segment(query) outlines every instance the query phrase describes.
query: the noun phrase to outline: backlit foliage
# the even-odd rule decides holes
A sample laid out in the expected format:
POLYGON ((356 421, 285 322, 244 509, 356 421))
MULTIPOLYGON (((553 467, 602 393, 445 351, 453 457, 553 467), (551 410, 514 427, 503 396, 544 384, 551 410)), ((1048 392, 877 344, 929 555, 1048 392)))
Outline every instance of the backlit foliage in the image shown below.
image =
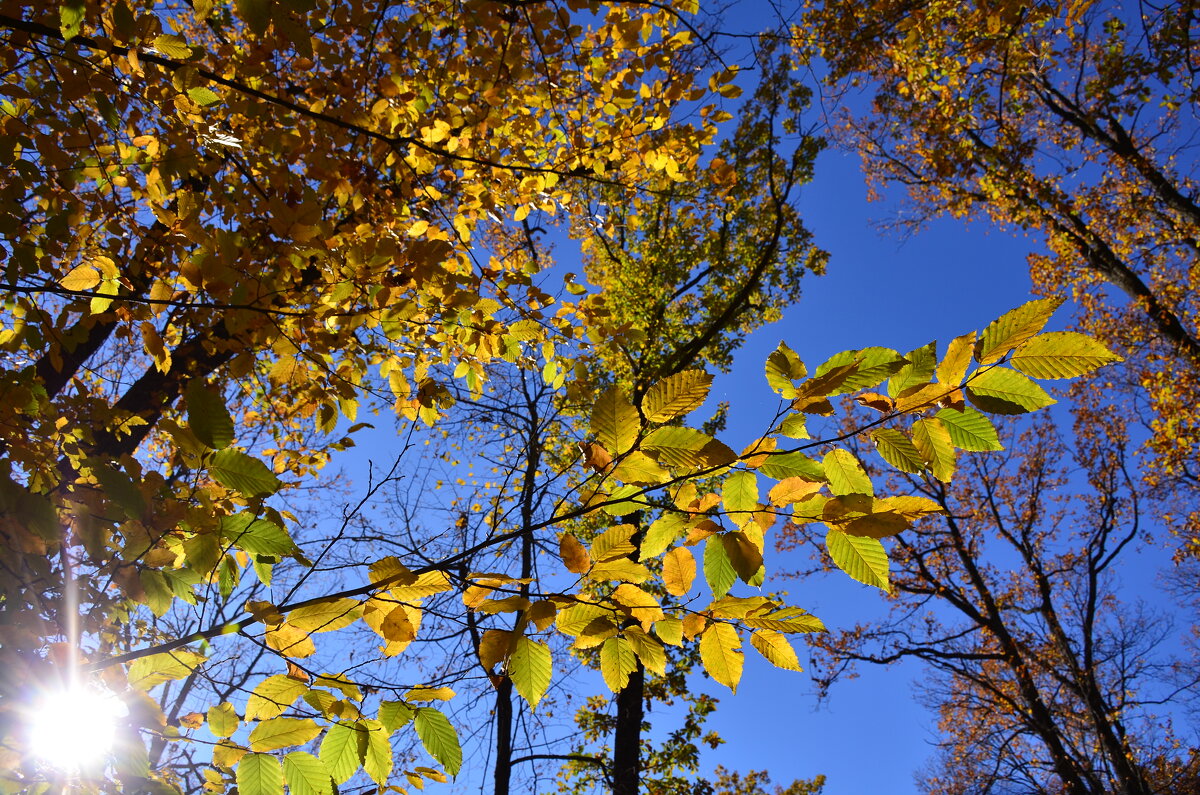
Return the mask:
MULTIPOLYGON (((780 400, 760 439, 739 453, 687 418, 707 400, 712 374, 650 354, 631 372, 596 373, 576 352, 676 338, 694 317, 736 309, 739 333, 773 317, 801 270, 824 265, 785 199, 764 216, 760 190, 785 192, 806 178, 816 144, 791 121, 804 99, 781 66, 713 158, 733 77, 692 29, 692 3, 295 2, 199 0, 191 5, 71 1, 1 5, 0 230, 4 259, 0 447, 0 665, 3 669, 4 787, 38 790, 50 774, 25 753, 18 716, 31 691, 77 673, 101 680, 131 705, 114 760, 84 786, 175 792, 183 774, 160 763, 165 745, 183 746, 206 791, 329 793, 349 782, 421 787, 464 770, 459 732, 444 708, 456 692, 444 681, 369 687, 370 665, 402 662, 430 614, 509 619, 478 636, 479 663, 536 708, 555 681, 551 643, 597 647, 604 681, 618 691, 637 667, 664 674, 668 646, 695 649, 706 672, 733 691, 741 679, 745 641, 779 668, 797 667, 792 637, 821 630, 818 617, 759 592, 769 573, 767 536, 779 519, 826 525, 828 554, 854 579, 889 589, 885 539, 941 506, 920 496, 879 493, 844 439, 808 439, 805 416, 833 413, 830 397, 853 394, 880 414, 865 427, 890 465, 950 480, 958 449, 991 449, 996 437, 988 415, 1030 412, 1054 402, 1035 379, 1077 376, 1118 358, 1084 335, 1040 333, 1057 302, 1034 301, 940 351, 933 344, 904 355, 884 347, 843 352, 810 372, 786 344, 768 358, 765 380, 780 400), (475 543, 437 557, 384 555, 327 575, 353 516, 329 544, 309 543, 292 494, 313 485, 330 457, 352 443, 370 409, 433 426, 483 395, 489 373, 505 368, 553 393, 588 399, 590 411, 568 421, 587 439, 569 495, 545 517, 489 527, 475 543), (557 535, 559 565, 542 580, 467 568, 478 552, 514 552, 536 533, 557 535), (561 218, 590 258, 589 287, 559 273, 533 243, 529 218, 561 218), (618 284, 678 290, 698 258, 710 269, 694 294, 645 319, 621 304, 642 300, 618 284), (371 634, 376 645, 370 660, 337 660, 338 632, 371 634), (197 704, 187 694, 219 668, 226 697, 197 704), (398 766, 393 742, 417 742, 433 763, 398 766), (661 196, 694 200, 695 209, 648 222, 661 196), (694 259, 654 284, 675 246, 694 259), (776 148, 775 124, 799 140, 793 154, 776 148), (599 532, 580 539, 570 529, 587 516, 599 532), (642 510, 656 515, 643 534, 628 517, 642 510), (726 278, 751 262, 749 280, 726 278), (610 221, 599 205, 621 202, 610 221)), ((681 361, 727 362, 732 345, 701 333, 681 361)), ((509 459, 536 472, 538 450, 509 459)), ((462 526, 487 509, 463 506, 462 526)))

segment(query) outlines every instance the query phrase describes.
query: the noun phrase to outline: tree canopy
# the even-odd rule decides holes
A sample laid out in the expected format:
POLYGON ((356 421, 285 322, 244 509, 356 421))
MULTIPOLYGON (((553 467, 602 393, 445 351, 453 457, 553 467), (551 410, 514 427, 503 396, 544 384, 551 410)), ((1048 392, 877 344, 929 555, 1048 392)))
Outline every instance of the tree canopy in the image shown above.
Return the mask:
MULTIPOLYGON (((790 198, 809 177, 819 141, 800 121, 808 93, 796 81, 794 56, 764 41, 756 89, 745 101, 692 2, 665 3, 200 1, 190 4, 68 2, 0 4, 3 308, 0 420, 0 645, 5 789, 39 790, 52 783, 153 792, 330 793, 337 787, 423 786, 462 772, 464 727, 447 716, 460 680, 486 684, 537 711, 569 659, 592 658, 610 690, 642 703, 630 681, 693 664, 734 692, 743 674, 743 640, 780 669, 799 668, 789 636, 821 631, 822 621, 770 589, 770 535, 778 522, 821 526, 831 560, 859 582, 891 588, 884 540, 944 506, 918 494, 879 491, 849 439, 863 433, 889 468, 951 481, 958 451, 999 449, 990 415, 1026 414, 1055 402, 1038 381, 1075 378, 1121 358, 1085 334, 1043 331, 1059 299, 1033 300, 974 332, 904 354, 883 346, 841 352, 811 371, 785 343, 767 358, 762 392, 775 402, 734 408, 760 417, 762 436, 740 452, 720 439, 721 419, 693 420, 742 337, 796 299, 800 275, 825 267, 790 198), (408 516, 403 556, 349 546, 355 511, 325 540, 310 532, 302 493, 326 487, 320 472, 382 409, 414 428, 505 415, 516 435, 474 443, 504 483, 492 504, 453 504, 457 517, 408 516), (35 753, 24 724, 44 690, 101 688, 128 707, 112 754, 95 767, 58 773, 35 753), (461 627, 473 655, 429 680, 410 659, 431 625, 461 627), (851 433, 813 438, 806 421, 839 412, 843 395, 877 412, 851 433), (546 230, 579 244, 582 276, 554 261, 546 230), (397 753, 399 743, 419 744, 422 757, 397 753)), ((762 789, 762 774, 719 777, 716 788, 762 789)))

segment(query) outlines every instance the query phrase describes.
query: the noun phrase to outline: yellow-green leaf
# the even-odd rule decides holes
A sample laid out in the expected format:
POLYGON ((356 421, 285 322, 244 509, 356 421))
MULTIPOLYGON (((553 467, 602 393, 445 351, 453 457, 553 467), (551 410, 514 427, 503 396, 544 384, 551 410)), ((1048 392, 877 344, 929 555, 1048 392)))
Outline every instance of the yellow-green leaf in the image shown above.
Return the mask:
POLYGON ((667 422, 687 414, 701 406, 706 399, 714 377, 700 370, 686 370, 674 374, 652 385, 647 391, 642 405, 647 420, 653 422, 667 422))
POLYGON ((189 427, 199 440, 212 449, 220 450, 232 443, 234 436, 234 424, 224 402, 217 393, 207 388, 202 379, 196 378, 189 382, 185 394, 189 427))
POLYGON ((313 755, 302 751, 293 751, 283 758, 283 772, 285 781, 289 790, 292 795, 332 795, 332 777, 323 762, 313 755))
POLYGON ((766 379, 771 388, 787 400, 795 397, 797 392, 793 382, 805 378, 807 370, 800 358, 791 348, 781 341, 776 350, 768 356, 765 366, 766 379))
POLYGON ((624 637, 628 640, 636 656, 645 668, 659 675, 664 675, 666 668, 666 654, 662 645, 639 627, 632 626, 623 630, 624 637))
POLYGON ((835 528, 830 528, 826 536, 826 545, 832 559, 836 565, 852 578, 862 583, 890 591, 888 576, 889 564, 886 553, 880 541, 876 539, 862 536, 851 536, 835 528))
POLYGON ((422 707, 417 709, 414 719, 414 727, 426 751, 440 764, 450 776, 456 776, 462 765, 462 752, 457 733, 444 714, 434 708, 422 707))
POLYGON ((924 469, 925 463, 921 455, 910 439, 901 431, 890 428, 877 428, 871 432, 871 437, 879 454, 886 462, 900 471, 914 473, 920 472, 924 469))
POLYGON ((714 622, 706 628, 700 639, 699 648, 702 663, 705 669, 714 680, 730 688, 735 693, 742 674, 744 658, 741 648, 741 641, 737 630, 727 623, 714 622))
POLYGON ((997 451, 1003 449, 994 426, 989 418, 972 407, 964 406, 961 411, 951 408, 941 409, 935 416, 946 428, 955 447, 968 451, 997 451))
POLYGON ((384 787, 393 767, 393 753, 388 733, 380 722, 375 720, 363 720, 359 722, 367 738, 367 742, 363 760, 363 770, 380 788, 384 787))
POLYGON ((936 356, 936 342, 932 342, 905 354, 904 358, 910 362, 903 366, 888 382, 887 392, 889 396, 894 398, 909 388, 928 382, 932 379, 937 361, 936 356))
POLYGON ((519 637, 508 661, 508 673, 518 693, 529 705, 531 709, 535 708, 548 690, 552 676, 551 652, 548 646, 525 637, 519 637))
POLYGON ((252 753, 242 757, 236 767, 236 781, 240 795, 283 795, 284 775, 278 759, 270 754, 252 753))
POLYGON ((757 478, 754 472, 741 470, 733 473, 725 480, 722 490, 722 498, 724 510, 736 524, 743 525, 752 518, 750 514, 758 509, 758 489, 757 478))
POLYGON ((601 673, 606 684, 613 693, 618 692, 625 687, 631 674, 636 670, 637 662, 636 656, 632 646, 625 637, 609 637, 601 646, 600 653, 601 673))
POLYGON ((343 598, 298 608, 287 614, 287 623, 305 632, 315 633, 331 631, 346 627, 362 616, 362 608, 355 599, 343 598))
POLYGON ((320 746, 319 757, 337 784, 342 784, 352 777, 361 765, 365 755, 367 739, 365 731, 355 725, 344 723, 337 723, 329 728, 320 746))
POLYGON ((130 665, 128 673, 128 680, 131 686, 143 690, 148 690, 159 684, 167 681, 185 678, 191 674, 206 658, 200 654, 184 649, 151 655, 134 660, 130 665))
POLYGON ((873 487, 870 479, 855 456, 846 449, 836 448, 825 455, 822 464, 825 473, 829 480, 830 492, 835 495, 858 494, 873 494, 873 487))
POLYGON ((1009 352, 1020 346, 1039 332, 1062 302, 1062 298, 1047 298, 1033 301, 1006 313, 985 328, 975 346, 975 359, 981 364, 985 365, 1000 361, 1009 352))
POLYGON ((207 712, 207 722, 210 732, 218 738, 225 738, 231 736, 237 729, 239 725, 239 718, 232 704, 227 701, 210 708, 207 712))
POLYGON ((599 396, 593 408, 591 416, 591 432, 605 449, 615 456, 622 454, 629 450, 636 440, 640 424, 637 411, 618 387, 611 387, 599 396))
POLYGON ((1011 369, 995 367, 977 372, 969 381, 966 391, 972 403, 987 412, 1006 415, 1027 413, 1053 404, 1057 402, 1036 383, 1025 376, 1011 369))
POLYGON ((912 426, 913 443, 927 463, 933 476, 940 481, 950 482, 955 469, 955 452, 949 432, 943 423, 937 417, 919 420, 912 426))
POLYGON ((1081 376, 1110 363, 1123 361, 1122 357, 1112 353, 1105 346, 1088 336, 1074 332, 1050 332, 1034 337, 1012 355, 1011 362, 1013 367, 1030 376, 1043 379, 1060 379, 1081 376))
POLYGON ((249 742, 252 751, 261 752, 271 751, 286 747, 304 744, 318 735, 322 729, 312 719, 302 719, 279 717, 260 722, 250 733, 249 742))
POLYGON ((751 633, 751 645, 761 653, 763 657, 777 667, 786 670, 803 671, 795 651, 786 637, 778 632, 768 629, 761 629, 751 633))
POLYGON ((227 448, 214 453, 209 465, 209 472, 216 481, 229 488, 233 489, 250 498, 274 494, 281 487, 282 483, 263 462, 239 450, 227 448))
POLYGON ((248 698, 245 717, 249 721, 258 721, 276 717, 281 714, 309 689, 304 682, 289 677, 283 674, 271 676, 259 683, 248 698))
POLYGON ((720 598, 726 595, 736 580, 737 575, 720 535, 713 535, 706 540, 703 561, 703 567, 706 580, 715 598, 720 598))

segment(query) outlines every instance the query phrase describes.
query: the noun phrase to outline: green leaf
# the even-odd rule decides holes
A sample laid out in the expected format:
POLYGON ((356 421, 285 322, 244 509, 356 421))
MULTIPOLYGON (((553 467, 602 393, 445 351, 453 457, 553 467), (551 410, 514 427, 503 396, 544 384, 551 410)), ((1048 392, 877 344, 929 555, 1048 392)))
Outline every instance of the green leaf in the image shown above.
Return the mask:
POLYGON ((632 646, 626 638, 617 636, 606 639, 601 646, 600 653, 601 672, 605 682, 612 692, 616 693, 623 689, 627 683, 630 676, 636 669, 637 659, 632 646))
POLYGON ((656 557, 664 552, 670 544, 680 537, 684 530, 692 521, 687 515, 679 513, 666 513, 653 522, 646 531, 640 547, 640 558, 644 560, 656 557))
POLYGON ((521 636, 517 641, 508 663, 508 673, 518 693, 529 705, 530 709, 534 709, 546 693, 551 682, 552 672, 551 653, 548 646, 521 636))
POLYGON ((131 519, 141 519, 146 509, 146 504, 140 490, 130 477, 124 472, 109 464, 100 462, 95 464, 92 468, 92 473, 96 478, 108 499, 120 507, 127 517, 131 519))
POLYGON ((257 685, 247 700, 245 717, 248 722, 273 718, 281 714, 294 703, 302 695, 309 690, 305 683, 282 674, 276 674, 265 679, 257 685))
POLYGON ((751 633, 751 645, 776 667, 787 670, 803 671, 795 651, 786 637, 778 632, 768 629, 762 629, 751 633))
POLYGON ((148 690, 163 682, 186 678, 207 659, 203 655, 184 649, 179 649, 174 651, 150 655, 136 659, 130 665, 127 678, 130 685, 141 690, 148 690))
POLYGON ((647 391, 642 404, 646 419, 651 422, 667 422, 687 414, 701 406, 706 399, 714 377, 700 370, 686 370, 674 374, 652 385, 647 391))
POLYGON ((1013 370, 1005 368, 994 367, 976 373, 970 378, 966 389, 969 399, 982 410, 997 414, 1021 414, 1037 410, 1056 402, 1043 388, 1025 376, 1013 370))
POLYGON ((359 768, 365 756, 367 739, 365 731, 351 724, 337 723, 329 728, 320 746, 319 757, 337 784, 343 784, 352 777, 359 768))
POLYGON ((462 765, 462 753, 457 734, 447 718, 437 709, 429 707, 421 707, 416 710, 414 724, 417 734, 428 753, 439 762, 450 776, 456 776, 462 765))
POLYGON ((153 47, 168 57, 177 60, 189 60, 193 54, 192 48, 180 37, 175 35, 157 35, 153 41, 153 47))
POLYGON ((955 452, 948 429, 936 417, 919 420, 912 426, 913 443, 927 463, 934 477, 943 482, 950 482, 955 469, 955 452))
POLYGON ((733 473, 725 480, 722 490, 722 499, 725 511, 730 514, 731 520, 741 526, 751 519, 751 512, 756 511, 759 505, 759 495, 756 474, 749 471, 738 471, 733 473))
POLYGON ((359 721, 367 738, 367 744, 364 756, 363 765, 364 772, 381 788, 385 786, 393 768, 393 753, 388 733, 379 721, 369 720, 359 721))
POLYGON ((198 105, 204 107, 218 102, 220 98, 215 92, 206 87, 194 87, 187 90, 188 96, 198 105))
POLYGON ((1035 336, 1013 354, 1011 361, 1012 366, 1027 375, 1043 379, 1061 379, 1081 376, 1110 363, 1123 361, 1123 357, 1115 355, 1099 342, 1086 335, 1073 332, 1051 332, 1035 336))
POLYGON ((219 738, 226 738, 231 736, 237 729, 240 723, 239 718, 232 704, 227 701, 210 708, 207 712, 207 722, 210 733, 219 738))
POLYGON ((635 443, 640 425, 639 417, 637 411, 618 387, 612 387, 600 395, 595 404, 591 416, 591 433, 610 454, 617 456, 629 450, 635 443))
POLYGON ((413 720, 414 712, 412 707, 402 701, 385 701, 380 704, 378 712, 378 720, 389 732, 393 732, 413 720))
POLYGON ((249 741, 251 750, 258 752, 271 751, 290 746, 302 745, 320 734, 321 728, 312 719, 302 719, 278 717, 261 722, 250 732, 249 741))
POLYGON ((283 528, 265 519, 255 518, 252 513, 245 511, 230 517, 222 518, 220 527, 223 537, 236 546, 254 555, 285 556, 296 554, 299 550, 283 528))
POLYGON ((60 0, 59 8, 60 30, 64 40, 68 40, 80 34, 86 14, 86 2, 82 0, 60 0))
POLYGON ((1047 298, 1033 301, 1006 313, 985 328, 975 346, 975 359, 981 364, 986 365, 1000 361, 1005 355, 1024 343, 1040 331, 1064 300, 1060 298, 1047 298))
POLYGON ((735 693, 742 674, 744 662, 744 654, 740 651, 741 642, 738 632, 734 627, 726 623, 714 622, 707 627, 700 638, 699 649, 704 668, 714 680, 728 687, 735 693))
POLYGON ((923 471, 925 467, 925 463, 920 453, 909 438, 901 431, 889 428, 877 428, 871 432, 871 437, 880 456, 890 465, 903 472, 916 473, 923 471))
POLYGON ((815 460, 797 451, 778 455, 768 455, 765 462, 758 467, 757 471, 770 478, 778 480, 783 480, 793 476, 809 482, 823 482, 827 480, 826 474, 821 464, 815 460))
POLYGON ((703 559, 703 567, 705 578, 715 598, 721 598, 727 594, 737 578, 737 574, 727 553, 721 535, 715 535, 709 537, 705 542, 705 549, 703 559))
POLYGON ((961 411, 951 408, 943 408, 934 416, 941 421, 948 431, 953 444, 960 449, 968 451, 997 451, 1003 449, 994 426, 988 417, 975 409, 965 405, 961 411))
POLYGON ((333 789, 331 776, 327 768, 317 757, 302 751, 293 751, 283 758, 283 772, 286 783, 291 795, 331 795, 333 789))
POLYGON ((910 387, 926 383, 932 380, 937 361, 936 350, 936 342, 932 342, 908 353, 903 357, 909 361, 888 380, 887 394, 894 398, 910 387))
POLYGON ((825 626, 820 619, 799 608, 786 607, 763 616, 749 616, 743 619, 741 623, 750 628, 769 629, 785 633, 802 633, 821 632, 825 631, 825 626))
POLYGON ((786 399, 791 399, 795 397, 797 392, 793 382, 805 378, 807 374, 806 368, 798 356, 791 348, 781 341, 776 350, 768 356, 765 366, 766 379, 773 390, 786 399))
POLYGON ((889 564, 885 550, 879 540, 863 536, 851 536, 831 527, 826 534, 826 545, 832 559, 837 566, 852 578, 862 583, 890 591, 888 576, 889 564))
POLYGON ((825 455, 823 462, 823 469, 828 479, 831 493, 835 495, 858 494, 874 495, 873 485, 857 458, 846 449, 836 448, 825 455))
POLYGON ((270 754, 252 753, 242 757, 236 768, 236 781, 240 795, 282 795, 284 787, 284 775, 278 759, 270 754))
POLYGON ((283 484, 268 468, 263 462, 243 452, 233 449, 227 448, 219 451, 212 456, 209 466, 209 472, 217 482, 240 493, 249 498, 274 494, 283 484))
POLYGON ((835 388, 822 394, 829 396, 839 395, 862 389, 876 386, 886 378, 895 374, 908 364, 907 360, 895 350, 881 347, 869 347, 864 349, 847 351, 836 354, 820 366, 813 377, 820 377, 841 367, 857 362, 857 367, 835 388))

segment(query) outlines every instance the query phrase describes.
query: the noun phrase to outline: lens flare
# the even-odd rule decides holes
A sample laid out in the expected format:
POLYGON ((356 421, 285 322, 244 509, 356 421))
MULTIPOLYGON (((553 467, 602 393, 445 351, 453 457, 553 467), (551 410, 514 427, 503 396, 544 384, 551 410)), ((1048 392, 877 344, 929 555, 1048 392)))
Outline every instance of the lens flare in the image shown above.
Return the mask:
POLYGON ((100 763, 113 745, 119 719, 129 713, 126 706, 112 693, 86 687, 78 686, 45 694, 30 716, 29 731, 29 746, 32 752, 46 763, 60 769, 73 770, 90 767, 100 763))

